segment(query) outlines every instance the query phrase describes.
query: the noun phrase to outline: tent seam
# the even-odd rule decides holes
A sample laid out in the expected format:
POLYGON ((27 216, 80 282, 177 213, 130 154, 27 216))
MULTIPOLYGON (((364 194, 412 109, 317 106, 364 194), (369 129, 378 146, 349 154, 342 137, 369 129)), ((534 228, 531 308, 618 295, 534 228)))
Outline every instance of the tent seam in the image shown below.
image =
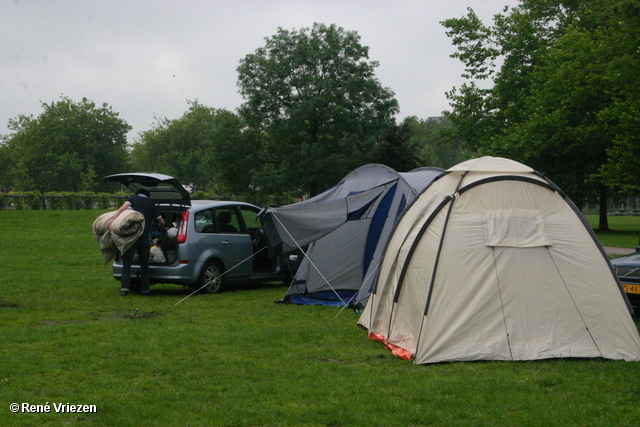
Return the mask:
POLYGON ((566 282, 554 259, 548 246, 546 246, 547 252, 564 286, 567 293, 579 316, 593 343, 601 357, 604 357, 602 353, 585 320, 580 310, 580 309, 576 303, 574 298, 568 287, 566 282))
POLYGON ((503 318, 503 322, 508 346, 510 354, 511 361, 514 361, 513 353, 512 348, 510 341, 510 336, 505 312, 504 307, 504 303, 501 290, 500 284, 500 280, 498 272, 495 251, 495 247, 491 246, 494 263, 494 268, 496 279, 496 283, 500 300, 500 304, 503 318))

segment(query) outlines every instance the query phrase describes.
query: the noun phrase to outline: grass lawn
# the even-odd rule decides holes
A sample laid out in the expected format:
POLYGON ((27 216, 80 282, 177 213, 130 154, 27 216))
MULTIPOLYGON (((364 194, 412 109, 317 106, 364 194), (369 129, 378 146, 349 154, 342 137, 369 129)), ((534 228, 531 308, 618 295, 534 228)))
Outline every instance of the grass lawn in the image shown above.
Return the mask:
MULTIPOLYGON (((595 231, 603 246, 609 246, 627 248, 634 248, 639 244, 640 234, 640 217, 636 216, 609 216, 608 219, 610 231, 595 231)), ((598 215, 591 214, 586 216, 589 223, 594 229, 598 227, 598 215)))
MULTIPOLYGON (((274 304, 286 291, 277 285, 239 288, 217 295, 194 295, 176 306, 191 290, 169 285, 153 286, 151 297, 118 297, 119 283, 112 278, 110 265, 104 265, 90 229, 91 223, 103 211, 0 211, 0 252, 6 261, 0 278, 0 426, 417 426, 637 426, 640 422, 640 363, 598 360, 554 360, 531 362, 454 363, 420 366, 394 357, 356 325, 357 314, 332 308, 274 304), (51 406, 51 412, 11 413, 11 403, 51 406), (94 405, 96 413, 55 412, 55 405, 94 405)), ((640 218, 625 232, 636 239, 626 246, 635 246, 640 228, 640 218)), ((608 234, 600 238, 605 245, 617 245, 608 234)))

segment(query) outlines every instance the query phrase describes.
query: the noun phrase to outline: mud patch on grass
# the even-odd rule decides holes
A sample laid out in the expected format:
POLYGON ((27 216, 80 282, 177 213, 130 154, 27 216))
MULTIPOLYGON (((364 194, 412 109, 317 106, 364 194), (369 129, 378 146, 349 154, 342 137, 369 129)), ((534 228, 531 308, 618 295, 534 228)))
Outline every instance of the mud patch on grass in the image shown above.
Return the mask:
POLYGON ((365 362, 361 360, 355 360, 349 361, 338 358, 328 358, 322 357, 318 360, 320 360, 320 362, 338 364, 345 364, 349 365, 354 364, 360 364, 365 362))
POLYGON ((9 309, 11 308, 16 309, 20 309, 23 307, 15 303, 13 303, 6 301, 0 299, 0 309, 9 309))
POLYGON ((45 326, 56 326, 72 324, 80 324, 85 323, 91 321, 95 321, 93 320, 64 320, 60 321, 48 320, 41 323, 36 324, 38 325, 45 326))
POLYGON ((154 311, 150 312, 141 312, 136 309, 131 311, 110 313, 100 315, 92 314, 90 319, 64 320, 46 320, 35 324, 41 326, 58 326, 74 324, 80 324, 90 322, 106 321, 116 319, 130 319, 132 320, 150 318, 159 316, 163 313, 154 311))
POLYGON ((156 317, 161 315, 162 313, 154 311, 148 312, 142 312, 137 310, 125 312, 119 312, 114 314, 114 317, 120 318, 131 319, 133 320, 138 319, 151 318, 156 317))

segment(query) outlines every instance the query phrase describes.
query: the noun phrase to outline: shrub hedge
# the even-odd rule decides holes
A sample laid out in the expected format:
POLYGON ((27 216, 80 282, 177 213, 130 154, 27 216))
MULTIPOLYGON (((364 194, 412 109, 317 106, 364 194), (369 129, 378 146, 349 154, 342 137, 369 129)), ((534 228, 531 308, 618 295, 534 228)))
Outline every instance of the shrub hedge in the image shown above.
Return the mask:
POLYGON ((12 192, 0 194, 0 209, 31 210, 37 210, 48 209, 55 210, 108 209, 118 207, 128 195, 124 193, 111 194, 107 193, 92 193, 84 192, 80 193, 70 192, 52 192, 42 193, 38 191, 16 193, 12 192))
MULTIPOLYGON (((55 210, 114 209, 120 206, 125 198, 131 195, 128 193, 117 193, 113 194, 109 193, 73 192, 50 192, 42 193, 38 191, 32 191, 28 192, 16 192, 0 193, 0 209, 31 210, 37 210, 48 209, 55 210)), ((243 197, 222 197, 213 193, 207 193, 203 191, 197 191, 190 195, 193 200, 218 200, 222 199, 243 200, 243 197)))

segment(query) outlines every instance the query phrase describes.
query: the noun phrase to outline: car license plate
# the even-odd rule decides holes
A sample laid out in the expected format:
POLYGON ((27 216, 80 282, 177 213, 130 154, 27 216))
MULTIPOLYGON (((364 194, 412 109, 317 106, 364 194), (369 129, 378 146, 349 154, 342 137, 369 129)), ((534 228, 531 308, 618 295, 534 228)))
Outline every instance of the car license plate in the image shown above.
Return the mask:
POLYGON ((634 284, 621 283, 626 293, 639 294, 640 294, 640 285, 634 284))

